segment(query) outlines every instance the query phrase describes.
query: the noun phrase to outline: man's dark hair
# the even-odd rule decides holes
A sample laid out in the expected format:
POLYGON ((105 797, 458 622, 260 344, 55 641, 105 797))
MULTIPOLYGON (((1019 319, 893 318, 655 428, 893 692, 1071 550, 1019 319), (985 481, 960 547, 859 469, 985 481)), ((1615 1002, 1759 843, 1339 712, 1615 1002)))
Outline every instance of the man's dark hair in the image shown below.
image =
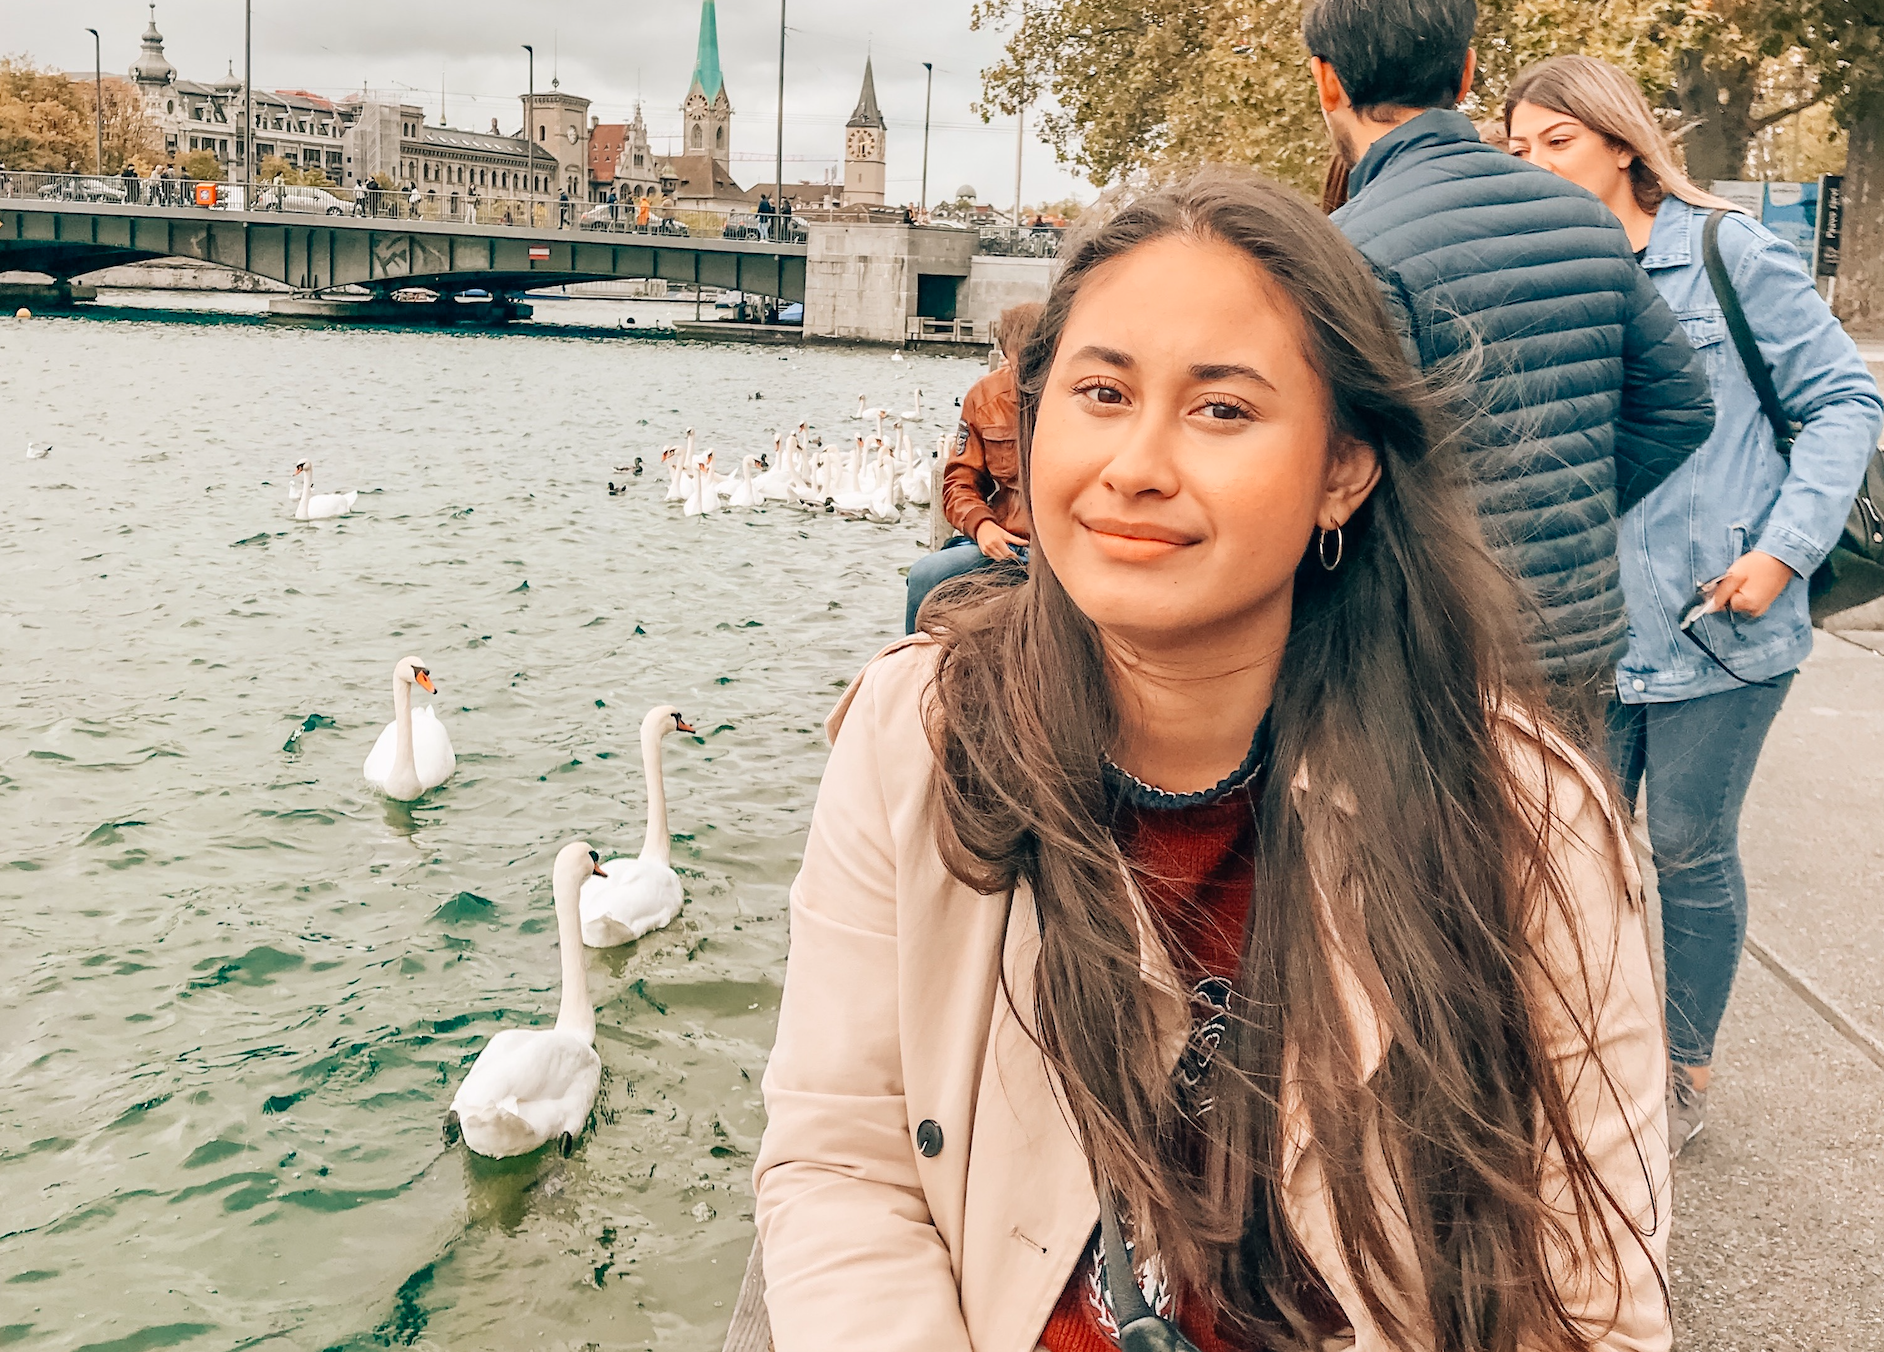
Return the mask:
POLYGON ((1331 64, 1358 115, 1365 116, 1382 108, 1451 108, 1456 102, 1477 20, 1477 0, 1314 0, 1303 16, 1303 33, 1309 52, 1331 64))

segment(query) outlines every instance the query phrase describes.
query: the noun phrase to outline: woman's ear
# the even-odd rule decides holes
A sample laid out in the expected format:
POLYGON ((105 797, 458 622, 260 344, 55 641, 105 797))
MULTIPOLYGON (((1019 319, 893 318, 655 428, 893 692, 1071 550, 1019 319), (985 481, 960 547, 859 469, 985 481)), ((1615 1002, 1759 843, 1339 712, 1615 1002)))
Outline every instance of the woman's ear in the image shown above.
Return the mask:
POLYGON ((1333 530, 1345 525, 1372 491, 1380 478, 1380 462, 1374 448, 1353 438, 1342 437, 1335 440, 1328 462, 1322 501, 1316 522, 1322 529, 1333 530))

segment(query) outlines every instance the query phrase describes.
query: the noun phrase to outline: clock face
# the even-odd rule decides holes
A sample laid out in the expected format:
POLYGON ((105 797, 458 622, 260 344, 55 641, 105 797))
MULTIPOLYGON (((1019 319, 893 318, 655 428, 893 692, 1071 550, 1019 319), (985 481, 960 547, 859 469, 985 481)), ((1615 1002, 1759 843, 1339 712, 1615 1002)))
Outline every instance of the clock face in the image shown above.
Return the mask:
POLYGON ((570 144, 575 144, 579 138, 579 133, 575 126, 571 125, 565 128, 565 137, 570 144))
POLYGON ((854 136, 855 158, 872 158, 876 151, 876 139, 875 134, 869 131, 857 131, 854 136))

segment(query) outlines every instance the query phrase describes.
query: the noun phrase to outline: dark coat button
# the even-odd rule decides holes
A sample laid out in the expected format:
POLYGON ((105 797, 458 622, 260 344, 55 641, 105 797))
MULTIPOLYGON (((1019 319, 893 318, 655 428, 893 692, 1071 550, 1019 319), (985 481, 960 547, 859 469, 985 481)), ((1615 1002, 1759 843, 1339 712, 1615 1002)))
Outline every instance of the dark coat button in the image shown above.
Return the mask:
POLYGON ((918 1125, 915 1137, 918 1148, 924 1158, 933 1158, 940 1154, 944 1142, 943 1133, 938 1123, 931 1119, 926 1119, 918 1125))

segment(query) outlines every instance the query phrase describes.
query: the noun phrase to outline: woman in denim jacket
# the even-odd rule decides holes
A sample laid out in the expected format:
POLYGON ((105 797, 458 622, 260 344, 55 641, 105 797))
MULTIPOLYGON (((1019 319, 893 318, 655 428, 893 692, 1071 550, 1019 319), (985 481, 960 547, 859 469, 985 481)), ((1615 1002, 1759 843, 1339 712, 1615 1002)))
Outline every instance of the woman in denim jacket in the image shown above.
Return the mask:
POLYGON ((1719 250, 1788 416, 1800 428, 1789 459, 1781 455, 1705 269, 1702 234, 1710 213, 1733 205, 1700 190, 1682 174, 1637 85, 1623 71, 1587 57, 1561 57, 1531 67, 1512 86, 1505 112, 1513 152, 1590 190, 1618 215, 1649 275, 1705 361, 1718 416, 1710 440, 1624 518, 1618 551, 1631 630, 1609 717, 1612 764, 1629 805, 1646 777, 1650 785, 1649 829, 1662 899, 1670 1047, 1669 1132, 1676 1152, 1701 1129, 1715 1036, 1726 1006, 1746 929, 1747 896, 1738 843, 1739 816, 1764 739, 1812 642, 1806 583, 1838 539, 1884 421, 1884 404, 1861 356, 1817 292, 1793 249, 1743 214, 1722 220, 1719 250), (1704 603, 1706 611, 1684 632, 1682 619, 1704 603))

